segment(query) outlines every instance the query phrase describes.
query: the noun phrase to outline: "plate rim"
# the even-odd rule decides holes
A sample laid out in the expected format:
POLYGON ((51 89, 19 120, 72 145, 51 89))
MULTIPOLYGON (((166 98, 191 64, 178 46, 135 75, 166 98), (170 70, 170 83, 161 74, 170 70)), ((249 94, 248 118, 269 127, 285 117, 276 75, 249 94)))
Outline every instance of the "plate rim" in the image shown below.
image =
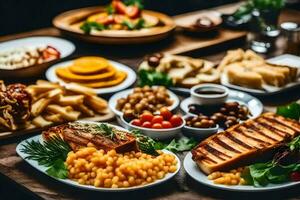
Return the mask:
MULTIPOLYGON (((125 80, 120 84, 116 86, 104 88, 93 88, 94 91, 98 94, 110 94, 118 92, 128 88, 134 84, 136 82, 137 76, 134 70, 128 66, 122 63, 112 60, 108 59, 108 60, 112 65, 118 69, 124 70, 127 72, 127 76, 125 80)), ((77 58, 56 63, 52 65, 46 70, 45 75, 46 79, 52 82, 58 82, 63 85, 67 84, 66 83, 66 82, 62 80, 55 74, 55 70, 57 67, 70 65, 75 60, 82 57, 86 57, 87 56, 82 56, 77 58)))
POLYGON ((300 184, 300 182, 292 182, 280 184, 272 184, 272 186, 260 187, 248 186, 244 186, 238 185, 238 187, 246 187, 244 188, 237 188, 237 186, 230 186, 215 184, 208 180, 208 182, 202 181, 195 177, 190 170, 191 170, 190 164, 187 163, 192 162, 193 162, 193 166, 194 165, 199 169, 197 170, 201 175, 205 175, 199 168, 196 163, 192 160, 192 153, 188 152, 184 158, 183 163, 183 168, 192 179, 201 184, 211 188, 216 189, 224 190, 234 192, 249 192, 253 193, 258 192, 263 192, 275 190, 279 190, 291 187, 293 187, 300 184))
MULTIPOLYGON (((51 178, 64 184, 66 184, 72 187, 81 189, 89 191, 106 192, 126 192, 135 190, 139 190, 155 186, 168 181, 175 177, 178 173, 182 165, 180 160, 176 154, 170 151, 166 150, 161 150, 164 152, 175 156, 175 158, 177 161, 177 170, 173 173, 169 173, 162 179, 156 180, 156 181, 146 185, 143 185, 126 188, 108 188, 100 187, 98 188, 94 186, 85 185, 81 185, 75 181, 74 181, 70 179, 61 179, 53 177, 49 175, 40 167, 36 167, 35 165, 37 165, 36 161, 25 159, 26 154, 20 151, 22 147, 23 144, 27 141, 36 140, 40 141, 43 135, 39 134, 26 139, 25 139, 18 143, 16 147, 16 151, 17 153, 22 159, 24 161, 36 170, 51 178)), ((116 125, 110 124, 108 124, 122 130, 127 130, 122 127, 116 125)), ((96 122, 82 121, 84 122, 93 123, 98 123, 96 122)))

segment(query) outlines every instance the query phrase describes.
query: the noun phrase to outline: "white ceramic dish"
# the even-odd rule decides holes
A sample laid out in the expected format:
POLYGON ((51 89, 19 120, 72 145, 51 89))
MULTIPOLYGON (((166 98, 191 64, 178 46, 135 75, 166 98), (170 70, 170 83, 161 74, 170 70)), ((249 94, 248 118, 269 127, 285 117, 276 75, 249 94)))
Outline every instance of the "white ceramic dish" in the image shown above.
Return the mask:
POLYGON ((64 39, 53 37, 44 37, 40 36, 42 37, 33 37, 23 38, 5 42, 0 43, 0 52, 16 48, 24 47, 29 46, 35 47, 39 46, 48 45, 52 46, 60 52, 60 59, 55 60, 43 63, 22 68, 17 69, 9 70, 0 69, 0 77, 7 77, 5 78, 12 77, 30 77, 37 76, 44 72, 49 66, 50 65, 72 54, 75 50, 75 45, 69 41, 64 39))
MULTIPOLYGON (((124 71, 127 73, 127 76, 125 80, 121 83, 115 86, 109 87, 104 88, 94 89, 95 90, 97 94, 111 94, 125 89, 131 86, 136 80, 136 73, 130 67, 120 63, 110 60, 109 61, 116 69, 124 71)), ((71 61, 62 62, 54 65, 49 68, 46 72, 46 77, 49 81, 54 82, 58 82, 62 84, 65 84, 65 82, 57 76, 55 72, 56 68, 60 67, 64 67, 68 66, 72 64, 73 60, 69 60, 71 61)))
POLYGON ((191 97, 195 103, 196 102, 198 103, 196 104, 205 105, 210 105, 217 104, 221 104, 225 102, 228 96, 229 91, 228 88, 225 87, 221 85, 215 84, 200 84, 191 88, 190 93, 191 93, 191 97), (211 91, 220 92, 220 94, 203 94, 197 93, 201 91, 204 92, 211 91))
MULTIPOLYGON (((103 188, 85 185, 81 185, 78 183, 72 180, 68 179, 63 179, 53 178, 58 181, 63 183, 74 187, 80 189, 97 191, 106 192, 121 192, 137 190, 146 188, 154 186, 162 183, 167 181, 173 177, 177 174, 181 166, 179 158, 173 153, 169 151, 165 150, 162 151, 164 152, 173 155, 174 155, 177 161, 177 168, 176 172, 172 173, 168 173, 164 178, 156 181, 152 183, 146 185, 133 187, 125 188, 116 188, 118 189, 110 188, 103 188)), ((46 167, 38 165, 39 164, 35 161, 27 159, 25 159, 28 155, 22 152, 21 153, 22 145, 23 145, 28 141, 42 141, 42 139, 41 135, 38 135, 24 140, 17 145, 16 150, 17 154, 29 164, 34 168, 38 170, 48 176, 46 172, 46 167)), ((124 130, 126 130, 118 126, 114 126, 119 129, 124 130)), ((52 178, 54 177, 49 176, 52 178)))
MULTIPOLYGON (((200 128, 190 127, 186 125, 182 128, 182 131, 184 135, 188 137, 192 137, 196 139, 201 140, 206 138, 218 132, 219 128, 219 126, 217 123, 216 126, 212 128, 200 128)), ((193 116, 197 116, 195 115, 188 114, 183 117, 186 120, 188 117, 193 116)))
POLYGON ((183 163, 184 168, 187 173, 192 178, 196 181, 209 187, 224 190, 240 192, 262 192, 282 189, 298 185, 300 184, 300 182, 291 182, 280 184, 269 184, 268 186, 264 187, 244 186, 240 185, 234 186, 229 186, 217 184, 214 184, 212 180, 208 180, 207 175, 202 172, 197 165, 192 159, 192 155, 190 151, 186 156, 183 163))
POLYGON ((152 139, 163 140, 168 139, 172 139, 174 138, 180 134, 182 129, 185 125, 185 120, 183 120, 183 122, 180 126, 172 128, 166 129, 159 129, 145 128, 136 126, 129 123, 121 116, 120 119, 122 121, 121 125, 125 128, 129 130, 131 130, 135 129, 140 130, 143 134, 152 138, 152 139))
MULTIPOLYGON (((109 106, 112 111, 118 116, 122 116, 123 113, 120 111, 116 109, 117 101, 117 100, 121 98, 125 98, 134 91, 132 90, 134 89, 129 89, 122 91, 115 94, 109 99, 109 106)), ((171 99, 174 101, 172 105, 167 108, 171 111, 175 110, 178 106, 179 104, 179 100, 177 96, 172 92, 168 90, 168 94, 169 94, 171 99)))
MULTIPOLYGON (((251 118, 255 118, 259 116, 263 111, 263 105, 260 100, 246 93, 238 91, 233 90, 229 90, 229 94, 227 99, 226 102, 232 102, 234 101, 239 103, 239 104, 247 106, 252 116, 251 117, 251 118)), ((187 107, 191 104, 195 104, 194 103, 191 97, 189 97, 182 101, 180 105, 181 110, 185 112, 185 113, 189 113, 189 108, 187 107)))
POLYGON ((221 76, 221 81, 222 85, 224 85, 229 88, 246 92, 259 96, 268 96, 277 94, 289 89, 296 88, 300 87, 300 79, 299 75, 300 69, 300 57, 292 55, 286 54, 279 56, 268 59, 267 62, 274 64, 280 65, 284 65, 299 68, 298 71, 298 76, 296 80, 296 81, 289 83, 282 87, 278 87, 267 85, 263 85, 263 89, 254 89, 240 86, 232 84, 229 81, 227 74, 223 73, 221 76))

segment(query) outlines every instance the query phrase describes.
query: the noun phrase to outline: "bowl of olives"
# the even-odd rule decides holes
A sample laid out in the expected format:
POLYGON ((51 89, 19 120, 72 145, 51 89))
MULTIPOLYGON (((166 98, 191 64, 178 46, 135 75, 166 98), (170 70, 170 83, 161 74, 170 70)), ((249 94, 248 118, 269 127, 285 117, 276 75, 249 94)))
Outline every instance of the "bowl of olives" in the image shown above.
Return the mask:
POLYGON ((219 125, 214 121, 207 116, 203 115, 197 115, 189 114, 185 116, 184 117, 184 118, 186 122, 185 126, 183 128, 183 134, 188 137, 192 137, 196 139, 203 139, 208 137, 218 132, 219 128, 219 125))

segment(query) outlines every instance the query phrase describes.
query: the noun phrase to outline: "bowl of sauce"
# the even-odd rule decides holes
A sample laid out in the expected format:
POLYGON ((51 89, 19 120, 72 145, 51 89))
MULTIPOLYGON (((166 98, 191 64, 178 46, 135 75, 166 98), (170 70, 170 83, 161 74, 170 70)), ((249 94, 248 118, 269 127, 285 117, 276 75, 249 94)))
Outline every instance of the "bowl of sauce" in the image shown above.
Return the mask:
POLYGON ((223 104, 226 100, 228 96, 229 92, 228 88, 225 87, 221 85, 215 84, 199 84, 201 85, 197 85, 191 88, 191 97, 193 101, 195 104, 204 105, 218 105, 223 104))

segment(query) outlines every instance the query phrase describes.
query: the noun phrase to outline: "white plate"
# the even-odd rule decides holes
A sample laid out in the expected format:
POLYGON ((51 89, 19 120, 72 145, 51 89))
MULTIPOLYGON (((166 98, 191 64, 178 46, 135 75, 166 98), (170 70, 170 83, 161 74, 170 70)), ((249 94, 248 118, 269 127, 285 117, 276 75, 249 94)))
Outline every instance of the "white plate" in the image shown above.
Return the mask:
POLYGON ((74 52, 75 48, 75 45, 69 41, 68 41, 64 39, 53 37, 44 37, 40 36, 42 37, 31 37, 23 38, 5 42, 0 43, 0 52, 16 48, 28 46, 32 46, 34 47, 44 45, 49 45, 57 49, 61 54, 61 58, 63 58, 69 55, 74 52))
MULTIPOLYGON (((156 180, 156 181, 146 185, 126 188, 105 188, 97 187, 86 185, 81 185, 75 181, 68 179, 60 179, 52 177, 48 175, 48 176, 57 180, 58 181, 77 188, 88 190, 98 191, 109 192, 117 192, 130 191, 151 187, 160 184, 167 181, 173 177, 177 174, 181 166, 179 158, 173 153, 169 151, 165 150, 162 152, 167 153, 172 155, 176 157, 177 163, 177 168, 176 172, 172 173, 168 173, 163 179, 156 180)), ((17 145, 16 150, 17 154, 34 168, 47 175, 46 171, 47 167, 41 166, 35 161, 27 159, 25 159, 26 155, 27 157, 28 155, 22 152, 21 153, 22 145, 26 144, 26 141, 38 141, 42 142, 43 140, 40 134, 36 136, 32 137, 25 140, 24 140, 17 145)), ((127 130, 118 126, 114 126, 115 127, 121 130, 127 130)), ((113 126, 111 123, 110 126, 113 126)))
POLYGON ((208 180, 207 175, 202 172, 197 165, 192 159, 192 155, 190 151, 186 156, 184 160, 183 165, 185 170, 189 175, 191 177, 195 180, 200 183, 208 186, 214 188, 231 191, 244 192, 262 192, 266 191, 282 189, 298 185, 300 184, 300 182, 291 182, 280 184, 269 184, 268 186, 264 187, 244 186, 239 185, 235 186, 229 186, 217 184, 214 184, 212 180, 208 180))
POLYGON ((221 81, 222 85, 224 85, 230 88, 250 93, 256 95, 270 95, 279 93, 285 90, 300 86, 300 79, 299 75, 300 67, 300 57, 292 55, 286 54, 279 56, 268 59, 267 62, 270 63, 279 65, 283 65, 298 68, 298 75, 296 81, 287 84, 281 87, 278 87, 265 84, 263 85, 263 89, 257 89, 249 88, 237 85, 231 84, 226 73, 222 73, 221 77, 221 81))
MULTIPOLYGON (((233 90, 229 90, 229 95, 227 100, 225 101, 228 102, 232 102, 234 101, 239 103, 239 104, 247 106, 249 110, 252 115, 251 118, 255 118, 259 116, 263 111, 263 105, 260 100, 246 93, 238 91, 233 90)), ((181 110, 185 112, 186 113, 190 113, 188 107, 189 105, 194 103, 191 97, 189 97, 182 101, 180 105, 181 110)))
MULTIPOLYGON (((112 96, 109 100, 109 106, 112 111, 118 116, 121 116, 122 114, 122 112, 116 109, 117 101, 117 100, 121 98, 125 98, 134 91, 132 90, 134 89, 129 89, 117 93, 112 96)), ((168 90, 167 89, 169 96, 170 94, 170 98, 174 101, 172 105, 168 107, 170 111, 174 110, 178 107, 179 103, 179 99, 178 99, 177 95, 176 95, 172 92, 168 90)))
MULTIPOLYGON (((123 64, 110 60, 109 59, 110 64, 114 66, 117 70, 121 70, 127 73, 127 76, 125 80, 121 83, 115 86, 109 87, 104 88, 94 89, 97 94, 109 94, 117 92, 125 89, 131 86, 136 80, 136 73, 129 67, 123 64)), ((57 76, 55 72, 56 68, 70 66, 74 60, 69 60, 71 61, 62 62, 54 65, 49 68, 46 72, 46 77, 49 81, 54 82, 58 82, 62 84, 65 84, 65 82, 57 76)))

